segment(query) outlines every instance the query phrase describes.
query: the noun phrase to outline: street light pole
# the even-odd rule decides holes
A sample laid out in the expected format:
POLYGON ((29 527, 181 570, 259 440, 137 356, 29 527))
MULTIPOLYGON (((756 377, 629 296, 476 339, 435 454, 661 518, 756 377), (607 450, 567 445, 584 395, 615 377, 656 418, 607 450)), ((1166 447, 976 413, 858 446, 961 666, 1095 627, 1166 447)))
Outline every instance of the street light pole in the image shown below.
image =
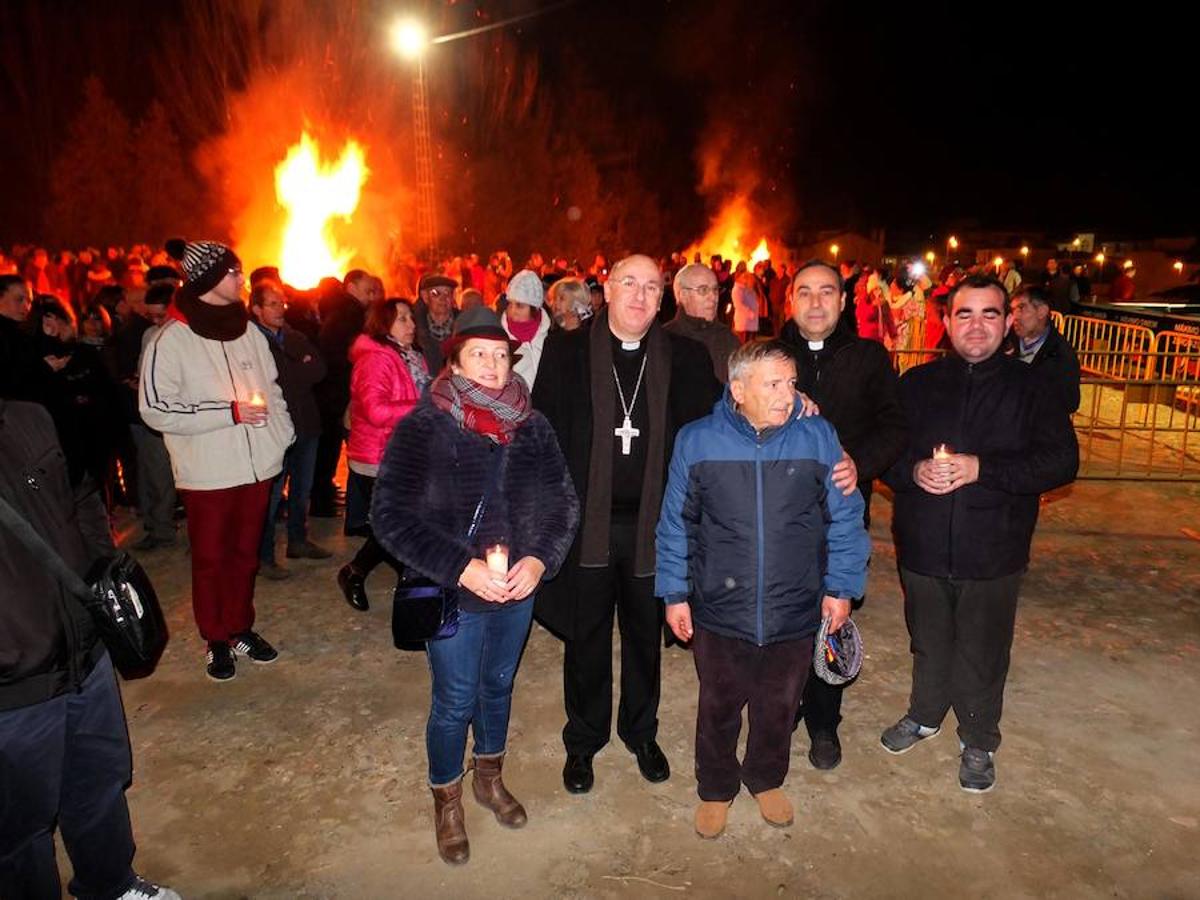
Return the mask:
POLYGON ((433 167, 432 142, 424 64, 424 55, 429 43, 426 31, 418 21, 402 20, 394 24, 390 32, 393 48, 399 55, 417 64, 413 80, 413 120, 416 170, 417 205, 416 213, 418 242, 431 264, 436 265, 441 261, 437 240, 436 194, 433 167))
POLYGON ((416 167, 417 207, 417 230, 420 243, 426 254, 428 263, 436 266, 441 262, 437 239, 438 232, 437 225, 435 184, 433 172, 431 131, 429 122, 424 61, 424 56, 418 56, 415 76, 413 82, 413 109, 416 167))

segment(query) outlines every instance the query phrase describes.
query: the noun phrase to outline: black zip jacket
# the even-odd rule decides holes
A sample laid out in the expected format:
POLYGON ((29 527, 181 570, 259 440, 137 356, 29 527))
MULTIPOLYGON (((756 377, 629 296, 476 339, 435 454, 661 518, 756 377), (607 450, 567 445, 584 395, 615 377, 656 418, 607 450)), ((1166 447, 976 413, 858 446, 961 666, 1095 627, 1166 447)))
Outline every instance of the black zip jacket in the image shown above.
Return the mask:
POLYGON ((1043 380, 1026 364, 999 352, 973 366, 955 355, 911 369, 899 381, 899 396, 909 424, 908 448, 884 478, 895 491, 893 528, 899 566, 927 576, 983 580, 1001 577, 1023 570, 1028 565, 1030 545, 1038 513, 1040 494, 1073 481, 1078 467, 1078 443, 1068 415, 1056 393, 1045 390, 1043 380), (913 468, 918 461, 930 458, 935 445, 947 443, 956 451, 980 457, 979 480, 944 496, 929 494, 914 483, 913 468))
POLYGON ((897 379, 886 349, 878 342, 859 338, 839 326, 825 341, 821 350, 812 351, 794 321, 788 320, 779 337, 792 351, 797 361, 798 378, 797 387, 819 405, 821 415, 833 424, 840 442, 857 466, 859 484, 865 486, 864 495, 868 494, 871 481, 883 475, 905 448, 907 432, 906 419, 897 394, 897 379))
MULTIPOLYGON (((44 562, 32 553, 0 523, 0 583, 4 587, 0 607, 0 711, 40 703, 79 686, 104 653, 87 610, 63 588, 44 562)), ((112 552, 103 505, 90 480, 73 491, 68 480, 66 463, 48 413, 36 404, 0 401, 0 493, 62 557, 67 564, 82 577, 95 559, 112 552)))

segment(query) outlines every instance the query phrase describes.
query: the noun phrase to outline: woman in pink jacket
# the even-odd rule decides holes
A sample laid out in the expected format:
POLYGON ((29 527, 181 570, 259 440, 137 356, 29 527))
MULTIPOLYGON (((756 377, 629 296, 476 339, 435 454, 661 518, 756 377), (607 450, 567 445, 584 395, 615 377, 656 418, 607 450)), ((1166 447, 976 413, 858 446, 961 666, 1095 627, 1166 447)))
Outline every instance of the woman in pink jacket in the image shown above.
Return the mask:
POLYGON ((391 298, 369 309, 363 333, 357 337, 348 354, 352 364, 349 438, 347 442, 348 478, 345 526, 346 535, 366 537, 366 541, 353 560, 338 572, 338 584, 347 602, 355 609, 365 612, 369 607, 365 586, 365 579, 377 565, 386 560, 399 573, 399 566, 376 541, 367 519, 376 475, 388 441, 396 424, 416 406, 430 379, 425 359, 415 342, 416 326, 411 305, 400 298, 391 298))

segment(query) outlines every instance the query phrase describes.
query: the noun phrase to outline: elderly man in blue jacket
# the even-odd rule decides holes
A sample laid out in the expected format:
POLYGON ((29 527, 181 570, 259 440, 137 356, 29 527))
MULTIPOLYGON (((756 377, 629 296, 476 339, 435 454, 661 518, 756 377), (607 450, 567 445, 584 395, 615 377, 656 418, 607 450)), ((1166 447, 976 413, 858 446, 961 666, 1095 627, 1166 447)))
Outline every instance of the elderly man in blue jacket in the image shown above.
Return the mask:
POLYGON ((683 428, 677 438, 657 532, 656 594, 664 598, 668 623, 679 640, 691 642, 700 685, 696 745, 696 770, 700 800, 694 824, 700 837, 715 838, 724 830, 729 806, 745 783, 766 822, 781 828, 793 824, 793 807, 781 789, 788 770, 792 726, 812 656, 815 632, 826 617, 835 631, 850 617, 851 599, 864 593, 869 540, 863 525, 863 500, 856 490, 847 495, 834 483, 834 468, 844 455, 832 425, 818 416, 804 418, 797 405, 795 361, 785 346, 772 340, 745 344, 730 356, 729 387, 710 415, 683 428), (749 732, 745 758, 739 763, 736 755, 742 712, 748 706, 749 732))

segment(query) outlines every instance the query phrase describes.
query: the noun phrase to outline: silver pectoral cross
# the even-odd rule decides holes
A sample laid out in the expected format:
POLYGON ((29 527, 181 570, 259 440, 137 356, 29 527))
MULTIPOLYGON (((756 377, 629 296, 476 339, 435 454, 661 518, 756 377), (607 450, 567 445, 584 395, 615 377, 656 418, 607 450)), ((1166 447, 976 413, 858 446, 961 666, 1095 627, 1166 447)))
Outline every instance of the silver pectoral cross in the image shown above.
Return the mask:
POLYGON ((614 429, 614 434, 620 438, 622 443, 622 449, 621 451, 623 455, 630 455, 632 439, 640 435, 640 430, 633 427, 630 416, 626 415, 621 427, 614 429))

